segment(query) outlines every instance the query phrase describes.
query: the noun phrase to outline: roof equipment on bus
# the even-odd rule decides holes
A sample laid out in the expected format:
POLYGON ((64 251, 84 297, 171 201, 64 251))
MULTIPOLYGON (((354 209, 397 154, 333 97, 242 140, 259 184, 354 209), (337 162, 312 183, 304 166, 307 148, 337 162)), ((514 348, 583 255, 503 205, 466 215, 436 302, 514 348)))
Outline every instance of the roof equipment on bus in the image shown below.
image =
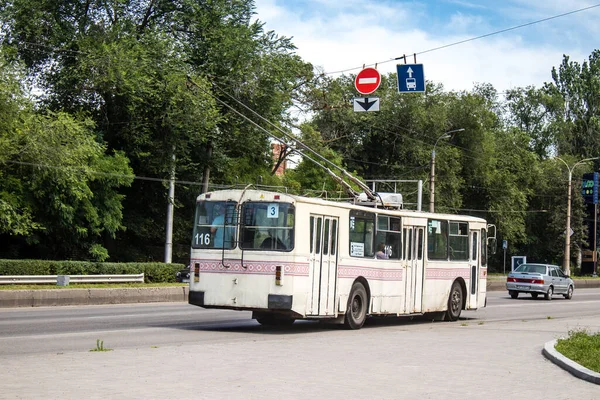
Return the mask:
POLYGON ((376 193, 378 201, 373 202, 363 193, 360 194, 355 201, 355 204, 362 205, 366 205, 376 207, 381 207, 387 209, 403 209, 403 201, 402 194, 398 193, 380 193, 376 193))

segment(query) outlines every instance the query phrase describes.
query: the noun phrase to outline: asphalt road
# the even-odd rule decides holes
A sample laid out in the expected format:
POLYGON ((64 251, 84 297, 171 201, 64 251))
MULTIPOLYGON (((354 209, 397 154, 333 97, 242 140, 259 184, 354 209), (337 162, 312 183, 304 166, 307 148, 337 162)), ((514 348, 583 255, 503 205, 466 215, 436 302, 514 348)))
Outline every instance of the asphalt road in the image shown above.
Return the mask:
POLYGON ((527 298, 510 299, 505 292, 489 292, 488 308, 465 313, 458 322, 433 322, 422 319, 398 318, 371 319, 361 331, 349 331, 312 322, 299 322, 286 329, 263 328, 250 318, 250 313, 203 309, 181 303, 168 303, 102 306, 12 309, 0 310, 0 383, 0 399, 32 398, 189 399, 312 399, 329 398, 400 399, 416 397, 420 399, 527 399, 545 397, 560 399, 600 399, 600 387, 574 377, 543 358, 541 350, 545 342, 567 335, 570 330, 581 329, 600 331, 600 289, 579 289, 571 301, 556 297, 551 302, 527 298), (101 339, 110 352, 89 352, 101 339))

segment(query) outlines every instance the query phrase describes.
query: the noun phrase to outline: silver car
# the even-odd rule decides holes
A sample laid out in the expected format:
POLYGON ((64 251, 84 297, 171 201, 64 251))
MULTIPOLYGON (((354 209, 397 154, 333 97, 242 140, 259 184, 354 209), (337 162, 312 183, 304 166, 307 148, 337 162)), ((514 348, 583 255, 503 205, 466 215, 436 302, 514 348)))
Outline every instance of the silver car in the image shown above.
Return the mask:
POLYGON ((516 299, 520 293, 530 293, 533 298, 537 298, 539 294, 543 294, 546 300, 551 300, 554 294, 561 294, 567 299, 572 299, 574 288, 574 282, 570 277, 564 274, 559 266, 547 264, 538 264, 526 263, 520 265, 512 272, 508 274, 506 285, 508 291, 511 298, 516 299))

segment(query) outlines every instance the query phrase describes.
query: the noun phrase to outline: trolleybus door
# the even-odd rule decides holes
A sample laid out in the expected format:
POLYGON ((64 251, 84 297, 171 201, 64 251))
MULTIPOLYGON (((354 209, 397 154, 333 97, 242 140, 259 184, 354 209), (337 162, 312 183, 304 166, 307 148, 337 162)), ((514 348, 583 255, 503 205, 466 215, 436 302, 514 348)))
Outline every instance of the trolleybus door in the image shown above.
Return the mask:
POLYGON ((312 290, 310 294, 307 315, 334 315, 337 264, 338 230, 338 218, 336 217, 317 215, 310 215, 310 239, 309 276, 311 280, 312 290))
POLYGON ((470 282, 468 290, 468 308, 477 308, 478 295, 479 289, 480 259, 479 248, 480 250, 480 236, 478 230, 470 230, 470 254, 469 258, 470 276, 470 282))
POLYGON ((408 226, 404 228, 404 239, 406 267, 405 298, 405 313, 420 313, 422 309, 423 281, 424 269, 423 247, 424 245, 424 228, 420 227, 412 227, 408 226))

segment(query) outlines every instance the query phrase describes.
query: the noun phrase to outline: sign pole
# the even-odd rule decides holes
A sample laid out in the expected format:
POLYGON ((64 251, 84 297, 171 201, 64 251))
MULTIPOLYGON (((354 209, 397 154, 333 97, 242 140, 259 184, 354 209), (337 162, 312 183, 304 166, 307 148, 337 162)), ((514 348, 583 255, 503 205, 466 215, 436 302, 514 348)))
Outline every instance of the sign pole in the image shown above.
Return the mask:
POLYGON ((593 276, 596 277, 597 275, 597 264, 598 260, 597 253, 597 224, 598 206, 596 202, 594 205, 594 243, 593 264, 593 276))
POLYGON ((508 245, 507 240, 503 240, 502 242, 502 246, 504 254, 504 260, 503 265, 504 271, 504 275, 506 275, 506 255, 507 243, 508 245))

